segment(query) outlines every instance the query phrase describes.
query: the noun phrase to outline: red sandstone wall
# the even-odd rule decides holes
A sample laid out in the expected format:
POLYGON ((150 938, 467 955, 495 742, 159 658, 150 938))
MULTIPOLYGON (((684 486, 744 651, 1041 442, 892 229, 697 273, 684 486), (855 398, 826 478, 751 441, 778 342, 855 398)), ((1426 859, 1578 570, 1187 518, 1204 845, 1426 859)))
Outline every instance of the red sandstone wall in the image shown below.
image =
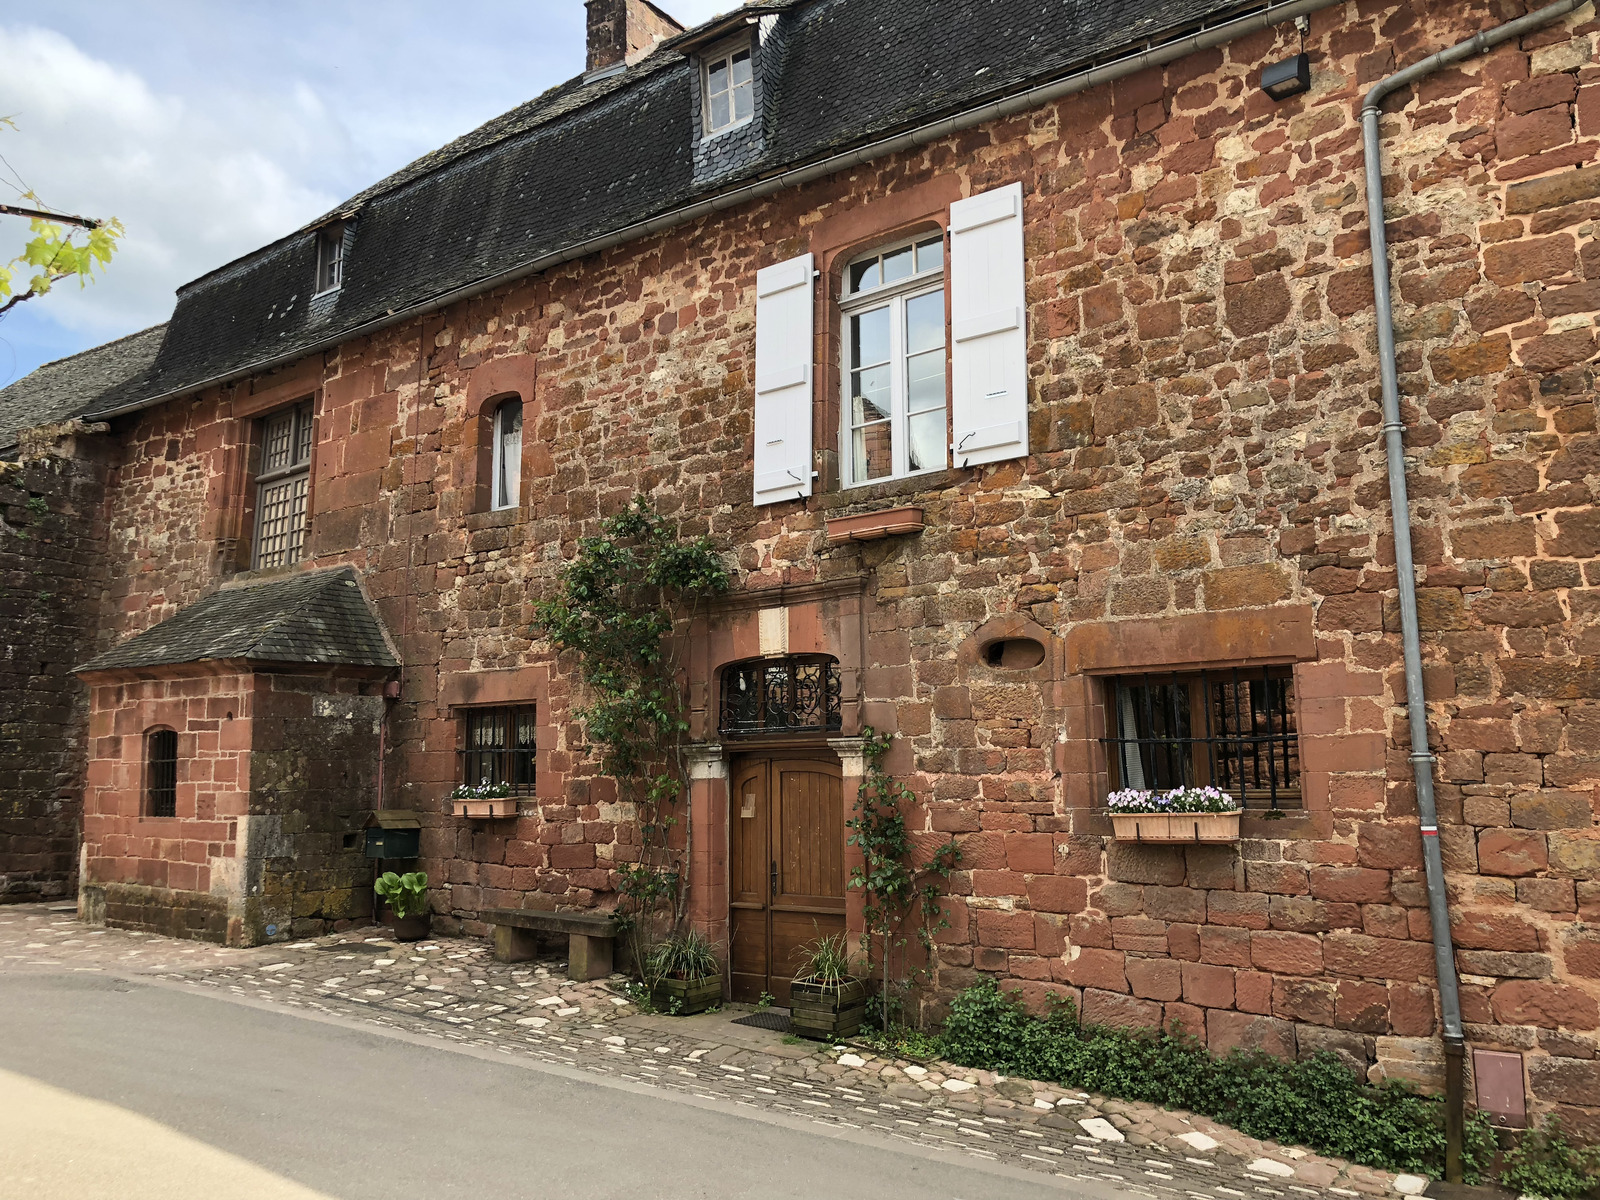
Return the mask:
MULTIPOLYGON (((1313 93, 1277 107, 1253 86, 1259 67, 1297 48, 1289 26, 578 264, 341 349, 292 373, 122 422, 127 459, 114 484, 114 631, 127 634, 203 594, 238 553, 238 414, 320 388, 312 544, 318 561, 360 565, 407 662, 390 763, 391 802, 434 812, 453 777, 456 728, 439 690, 463 673, 548 662, 529 630, 533 604, 577 536, 639 489, 731 551, 749 588, 870 573, 863 712, 904 735, 895 761, 925 802, 928 839, 956 833, 965 853, 938 980, 946 992, 984 970, 1074 998, 1100 1019, 1184 1023, 1217 1047, 1336 1048, 1383 1072, 1429 1078, 1436 1068, 1435 1009, 1402 700, 1356 111, 1364 88, 1399 64, 1522 11, 1518 3, 1352 1, 1312 17, 1313 93), (1026 195, 1033 456, 1024 462, 758 510, 748 505, 754 270, 795 253, 901 227, 918 186, 961 194, 1021 178, 1026 195), (1310 607, 1309 651, 1296 667, 1307 759, 1306 811, 1277 825, 1251 821, 1238 851, 1146 851, 1107 843, 1093 688, 1083 673, 1018 684, 963 666, 957 647, 986 619, 1021 612, 1066 639, 1098 622, 1271 610, 1310 607), (524 354, 535 362, 521 512, 471 513, 482 372, 524 354), (927 509, 921 536, 831 549, 821 536, 825 516, 912 499, 927 509)), ((1600 764, 1600 670, 1596 666, 1594 317, 1600 306, 1597 169, 1600 84, 1591 11, 1572 22, 1428 80, 1383 119, 1431 707, 1442 764, 1441 810, 1473 1043, 1526 1050, 1539 1100, 1577 1106, 1599 1093, 1600 953, 1583 923, 1600 913, 1600 845, 1592 815, 1600 764)), ((535 888, 567 904, 603 900, 628 826, 566 717, 571 683, 554 670, 542 701, 550 716, 540 798, 517 821, 484 827, 435 816, 425 846, 445 910, 464 917, 535 888)), ((826 382, 817 444, 835 443, 826 382)), ((832 372, 837 344, 819 323, 819 361, 832 372)))

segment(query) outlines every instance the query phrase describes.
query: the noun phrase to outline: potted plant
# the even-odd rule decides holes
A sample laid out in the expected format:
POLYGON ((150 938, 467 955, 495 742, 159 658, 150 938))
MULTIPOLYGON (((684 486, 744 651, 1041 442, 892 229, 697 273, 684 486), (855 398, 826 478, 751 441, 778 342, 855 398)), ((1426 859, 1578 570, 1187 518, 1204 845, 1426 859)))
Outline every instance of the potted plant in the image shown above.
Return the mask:
POLYGON ((846 939, 844 933, 835 933, 801 946, 802 968, 791 983, 790 1022, 792 1032, 818 1040, 832 1040, 857 1034, 863 1021, 866 1001, 866 984, 852 974, 846 939))
POLYGON ((1241 805, 1237 798, 1214 787, 1179 787, 1163 792, 1131 788, 1112 793, 1107 802, 1117 840, 1150 843, 1227 843, 1239 840, 1241 805))
POLYGON ((388 870, 373 883, 376 894, 388 902, 392 918, 392 930, 397 941, 417 941, 429 935, 429 919, 427 911, 427 894, 428 878, 425 872, 409 872, 402 875, 388 870))
POLYGON ((695 929, 691 928, 684 932, 672 934, 656 945, 647 957, 644 971, 653 1004, 658 1010, 675 1015, 689 1015, 707 1010, 720 1002, 722 997, 722 979, 721 966, 713 945, 695 929))
POLYGON ((473 819, 489 819, 517 816, 517 802, 509 785, 502 783, 492 783, 486 779, 476 786, 461 784, 456 786, 448 797, 453 815, 473 819))

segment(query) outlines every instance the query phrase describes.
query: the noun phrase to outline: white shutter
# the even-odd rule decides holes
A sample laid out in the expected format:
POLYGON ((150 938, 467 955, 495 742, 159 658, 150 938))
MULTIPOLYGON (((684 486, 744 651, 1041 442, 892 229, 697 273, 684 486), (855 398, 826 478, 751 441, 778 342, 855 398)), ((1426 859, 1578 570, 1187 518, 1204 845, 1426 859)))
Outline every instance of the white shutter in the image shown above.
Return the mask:
POLYGON ((813 352, 813 325, 814 313, 813 256, 809 253, 757 271, 757 294, 754 441, 754 504, 764 505, 812 494, 813 352))
POLYGON ((954 465, 964 467, 1027 456, 1028 444, 1024 259, 1022 223, 1022 185, 1018 182, 953 203, 950 212, 950 276, 952 336, 952 448, 954 465))

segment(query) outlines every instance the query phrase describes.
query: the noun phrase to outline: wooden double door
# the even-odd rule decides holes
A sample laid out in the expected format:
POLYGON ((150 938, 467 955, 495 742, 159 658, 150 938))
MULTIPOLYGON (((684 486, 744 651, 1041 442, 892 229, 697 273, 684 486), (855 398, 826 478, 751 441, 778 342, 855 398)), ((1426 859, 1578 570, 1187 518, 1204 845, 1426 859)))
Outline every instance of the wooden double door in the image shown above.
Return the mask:
POLYGON ((730 967, 732 999, 752 1003, 768 992, 779 1006, 789 1003, 789 985, 797 969, 802 944, 845 930, 845 834, 840 767, 832 756, 791 754, 740 758, 732 771, 730 851, 730 967))

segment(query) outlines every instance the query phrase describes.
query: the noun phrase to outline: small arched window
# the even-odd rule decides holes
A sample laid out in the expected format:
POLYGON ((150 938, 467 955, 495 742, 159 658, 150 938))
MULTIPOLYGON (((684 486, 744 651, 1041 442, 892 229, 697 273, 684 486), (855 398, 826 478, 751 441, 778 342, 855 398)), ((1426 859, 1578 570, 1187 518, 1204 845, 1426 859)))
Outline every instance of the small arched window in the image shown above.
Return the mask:
POLYGON ((155 817, 172 817, 176 815, 176 797, 178 738, 176 731, 166 728, 150 730, 146 736, 147 813, 155 817))
POLYGON ((520 502, 521 453, 522 449, 522 401, 516 397, 502 402, 495 410, 492 433, 492 458, 491 509, 498 510, 516 508, 520 502))
POLYGON ((719 727, 723 736, 743 736, 784 733, 834 732, 841 728, 839 667, 835 658, 815 655, 751 660, 726 667, 722 675, 722 700, 719 727))

